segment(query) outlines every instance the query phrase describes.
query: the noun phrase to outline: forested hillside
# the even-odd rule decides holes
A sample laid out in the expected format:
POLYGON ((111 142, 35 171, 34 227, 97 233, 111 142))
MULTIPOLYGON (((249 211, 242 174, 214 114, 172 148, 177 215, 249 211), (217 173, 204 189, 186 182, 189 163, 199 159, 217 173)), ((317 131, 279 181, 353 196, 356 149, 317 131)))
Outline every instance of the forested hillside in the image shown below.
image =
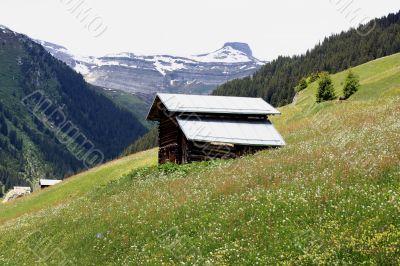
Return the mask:
POLYGON ((291 102, 295 94, 294 88, 301 78, 317 72, 324 71, 335 73, 343 70, 369 61, 378 58, 400 52, 400 12, 379 19, 375 19, 367 24, 374 29, 368 36, 363 36, 358 33, 364 29, 360 27, 358 31, 354 29, 331 36, 301 56, 285 57, 280 57, 267 64, 252 76, 247 78, 234 80, 218 87, 212 94, 217 95, 243 96, 254 97, 261 97, 272 104, 277 106, 281 106, 291 102))
POLYGON ((158 126, 154 127, 148 132, 143 136, 134 142, 133 144, 129 145, 123 153, 124 156, 136 153, 142 151, 150 149, 158 146, 159 145, 158 140, 158 126))
POLYGON ((39 45, 27 37, 7 29, 0 29, 0 196, 8 189, 15 185, 32 185, 31 181, 46 177, 57 178, 62 178, 92 164, 84 160, 84 153, 91 149, 97 154, 98 162, 107 160, 116 157, 131 143, 147 131, 142 124, 130 113, 119 108, 104 96, 97 93, 83 80, 82 76, 76 73, 66 65, 54 58, 39 45))

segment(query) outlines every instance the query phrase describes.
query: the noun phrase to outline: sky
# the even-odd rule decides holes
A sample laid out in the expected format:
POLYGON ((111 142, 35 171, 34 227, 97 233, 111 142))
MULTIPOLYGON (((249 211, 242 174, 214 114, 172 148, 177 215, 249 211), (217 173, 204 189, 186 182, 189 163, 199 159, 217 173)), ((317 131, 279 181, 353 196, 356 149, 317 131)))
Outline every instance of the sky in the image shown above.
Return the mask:
POLYGON ((219 49, 226 42, 245 42, 249 44, 257 58, 270 61, 280 55, 292 55, 306 52, 326 36, 343 31, 376 17, 380 17, 400 10, 399 0, 308 0, 304 1, 286 0, 273 1, 261 0, 112 0, 0 0, 0 25, 6 26, 15 31, 26 34, 32 38, 44 40, 64 46, 76 54, 97 56, 111 53, 130 52, 141 55, 166 54, 183 56, 209 52, 219 49))

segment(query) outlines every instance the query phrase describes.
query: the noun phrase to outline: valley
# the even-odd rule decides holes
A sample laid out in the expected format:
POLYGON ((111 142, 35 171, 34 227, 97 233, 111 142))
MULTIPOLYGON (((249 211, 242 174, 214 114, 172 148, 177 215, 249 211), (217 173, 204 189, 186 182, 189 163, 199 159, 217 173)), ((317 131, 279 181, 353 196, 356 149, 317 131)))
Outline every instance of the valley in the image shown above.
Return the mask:
POLYGON ((90 150, 98 154, 98 162, 105 162, 118 156, 130 144, 148 131, 139 120, 129 111, 123 110, 102 94, 97 93, 92 85, 86 83, 80 75, 45 51, 43 47, 34 42, 28 37, 3 27, 0 31, 0 185, 0 195, 17 185, 29 186, 36 190, 40 178, 50 177, 57 179, 63 179, 81 170, 96 165, 85 162, 90 150))

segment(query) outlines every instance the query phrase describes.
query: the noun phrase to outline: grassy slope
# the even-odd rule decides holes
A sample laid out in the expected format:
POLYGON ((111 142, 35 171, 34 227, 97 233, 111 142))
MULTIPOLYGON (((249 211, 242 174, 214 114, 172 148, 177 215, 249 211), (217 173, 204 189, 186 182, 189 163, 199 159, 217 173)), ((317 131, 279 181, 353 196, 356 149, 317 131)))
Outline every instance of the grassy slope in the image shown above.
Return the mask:
POLYGON ((37 192, 26 198, 23 198, 15 202, 0 205, 0 223, 27 213, 31 213, 40 209, 52 207, 70 200, 84 196, 89 191, 91 191, 97 187, 104 185, 111 181, 116 179, 122 175, 129 173, 133 169, 141 167, 155 165, 156 163, 156 150, 152 150, 139 153, 117 160, 109 162, 101 166, 79 174, 65 180, 62 184, 37 192))
MULTIPOLYGON (((118 178, 123 172, 104 174, 115 181, 102 180, 103 186, 87 185, 76 200, 72 197, 52 199, 43 205, 40 201, 33 205, 37 197, 47 198, 57 190, 62 191, 61 187, 0 207, 0 264, 29 264, 33 258, 49 264, 59 263, 63 261, 85 265, 92 264, 174 264, 180 262, 222 264, 345 264, 363 261, 368 264, 400 264, 400 120, 400 53, 353 69, 360 76, 362 87, 349 101, 314 104, 315 84, 301 93, 296 103, 282 108, 282 115, 273 120, 287 142, 286 148, 261 152, 238 160, 219 161, 181 166, 148 167, 118 178), (28 213, 16 219, 10 219, 22 213, 28 213), (46 253, 42 252, 44 247, 49 247, 46 253)), ((84 173, 77 180, 90 179, 89 183, 98 182, 100 175, 84 173)), ((146 154, 144 161, 155 163, 155 151, 136 155, 138 160, 146 154)), ((346 73, 339 73, 333 77, 338 93, 346 73)), ((64 183, 65 190, 71 185, 64 183)), ((109 165, 109 169, 120 168, 109 165)))

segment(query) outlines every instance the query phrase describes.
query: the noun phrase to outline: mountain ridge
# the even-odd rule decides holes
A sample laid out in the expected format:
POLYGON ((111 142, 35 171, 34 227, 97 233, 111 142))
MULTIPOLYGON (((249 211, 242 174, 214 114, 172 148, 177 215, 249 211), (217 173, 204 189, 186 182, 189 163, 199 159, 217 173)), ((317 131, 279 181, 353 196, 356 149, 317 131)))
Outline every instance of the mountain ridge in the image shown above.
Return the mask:
POLYGON ((100 57, 75 55, 63 46, 44 41, 36 40, 51 54, 84 76, 87 82, 104 88, 124 91, 129 93, 151 95, 157 92, 171 92, 208 94, 218 85, 230 80, 250 75, 266 63, 255 58, 248 44, 236 42, 226 42, 221 49, 209 53, 187 56, 163 55, 137 55, 131 52, 125 52, 105 55, 100 57))
POLYGON ((224 44, 223 48, 228 47, 228 46, 232 47, 232 48, 242 52, 249 56, 253 56, 253 53, 250 47, 247 43, 237 42, 228 42, 224 44))

